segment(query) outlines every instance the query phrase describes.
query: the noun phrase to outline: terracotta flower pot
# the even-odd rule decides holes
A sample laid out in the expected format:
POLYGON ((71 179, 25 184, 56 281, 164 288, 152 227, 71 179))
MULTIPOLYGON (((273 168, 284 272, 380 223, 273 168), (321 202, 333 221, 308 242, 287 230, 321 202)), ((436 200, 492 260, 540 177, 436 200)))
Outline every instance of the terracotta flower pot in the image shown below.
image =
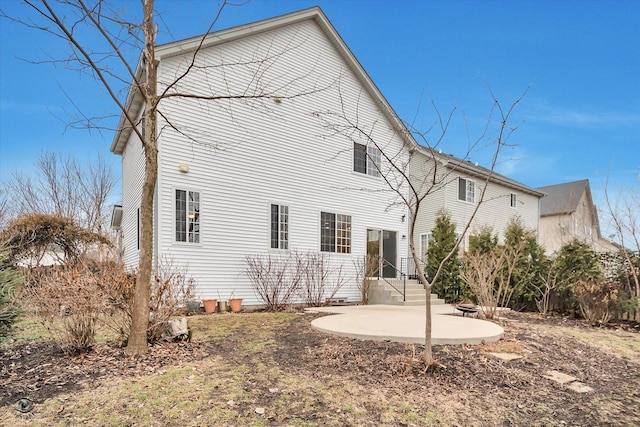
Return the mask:
POLYGON ((236 312, 236 313, 241 311, 242 303, 242 298, 231 298, 233 299, 229 299, 229 304, 232 312, 236 312))
POLYGON ((204 299, 203 301, 204 309, 206 313, 214 313, 216 310, 217 304, 217 300, 215 299, 204 299))

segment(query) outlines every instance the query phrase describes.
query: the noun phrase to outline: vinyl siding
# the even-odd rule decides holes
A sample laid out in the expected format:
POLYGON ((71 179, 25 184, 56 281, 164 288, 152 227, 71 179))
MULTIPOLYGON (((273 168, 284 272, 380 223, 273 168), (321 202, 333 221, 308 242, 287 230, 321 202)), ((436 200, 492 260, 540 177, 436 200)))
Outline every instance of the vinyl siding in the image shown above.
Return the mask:
MULTIPOLYGON (((470 227, 470 233, 473 234, 483 227, 491 227, 501 242, 509 222, 519 216, 525 228, 538 232, 538 197, 519 192, 498 184, 488 182, 483 201, 470 227), (510 206, 510 194, 514 192, 517 196, 517 205, 515 209, 510 206)), ((475 203, 470 203, 458 200, 457 187, 458 183, 457 179, 448 184, 446 195, 446 208, 450 212, 460 231, 468 221, 481 195, 481 191, 485 184, 482 179, 462 174, 455 175, 475 182, 475 203)))
POLYGON ((123 237, 123 260, 127 268, 131 270, 137 267, 139 258, 138 241, 138 219, 137 215, 140 205, 144 175, 144 154, 142 145, 136 134, 132 133, 122 154, 122 199, 123 215, 121 228, 123 237))
MULTIPOLYGON (((430 233, 435 225, 435 220, 439 211, 444 208, 450 215, 457 228, 457 232, 461 233, 471 217, 485 184, 483 179, 448 169, 446 173, 441 169, 440 174, 443 185, 425 199, 418 215, 414 237, 414 244, 419 248, 419 235, 425 233, 430 233), (458 181, 460 177, 475 182, 475 204, 458 200, 458 181)), ((494 233, 502 240, 504 233, 509 222, 516 217, 520 217, 523 225, 528 229, 534 230, 538 235, 539 227, 539 200, 537 196, 522 192, 494 182, 489 182, 482 204, 478 210, 469 230, 469 234, 473 234, 481 228, 486 226, 492 228, 494 233), (512 192, 517 195, 517 203, 515 209, 510 206, 512 192)), ((434 161, 421 154, 412 160, 412 176, 414 180, 421 177, 417 172, 417 167, 430 171, 433 166, 418 166, 422 165, 432 165, 434 161)), ((469 241, 467 236, 465 243, 469 241)))
MULTIPOLYGON (((351 140, 326 129, 316 112, 343 111, 369 131, 394 155, 401 149, 401 142, 370 96, 362 92, 360 84, 313 21, 306 21, 296 25, 244 38, 201 52, 200 65, 243 63, 242 67, 227 66, 193 74, 182 82, 179 89, 211 94, 228 87, 247 89, 247 80, 259 75, 260 83, 283 96, 319 89, 316 93, 275 103, 272 99, 219 101, 212 103, 174 98, 163 100, 161 110, 182 133, 160 123, 158 201, 158 253, 185 267, 196 282, 199 296, 228 298, 232 292, 248 305, 260 304, 245 274, 245 256, 251 254, 278 254, 283 252, 270 249, 270 203, 289 205, 289 250, 320 252, 320 212, 328 212, 350 215, 352 219, 352 254, 327 254, 336 268, 341 265, 348 282, 338 294, 357 301, 361 297, 355 282, 354 258, 366 254, 366 231, 367 227, 398 231, 398 257, 406 257, 406 222, 402 221, 403 207, 388 208, 396 199, 381 179, 353 172, 351 140), (175 189, 199 191, 201 201, 200 244, 175 242, 175 189), (261 58, 276 55, 278 60, 265 64, 250 64, 253 58, 261 58), (189 166, 189 173, 181 173, 178 169, 181 164, 189 166)), ((175 57, 161 62, 159 81, 167 82, 184 69, 187 58, 175 57)))
POLYGON ((421 203, 416 221, 414 233, 414 246, 419 252, 420 248, 420 235, 430 233, 434 227, 436 218, 438 213, 445 205, 446 170, 440 163, 436 163, 428 156, 418 153, 412 156, 410 166, 410 178, 414 186, 421 189, 420 194, 429 193, 421 203), (434 185, 433 183, 434 173, 436 177, 434 185))

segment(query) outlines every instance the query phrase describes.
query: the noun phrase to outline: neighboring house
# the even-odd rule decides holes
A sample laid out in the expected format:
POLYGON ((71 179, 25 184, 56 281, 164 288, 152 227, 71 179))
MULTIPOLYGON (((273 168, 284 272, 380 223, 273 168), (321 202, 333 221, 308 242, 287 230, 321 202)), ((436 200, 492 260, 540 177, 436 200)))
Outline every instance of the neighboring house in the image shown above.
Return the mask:
POLYGON ((542 187, 537 189, 547 195, 541 200, 540 223, 540 242, 548 254, 556 252, 564 245, 575 239, 582 241, 588 244, 597 252, 619 251, 619 246, 601 236, 597 207, 594 205, 588 179, 542 187))
POLYGON ((35 253, 32 255, 23 257, 17 264, 18 266, 26 268, 45 267, 63 265, 65 262, 66 256, 63 250, 57 245, 51 244, 49 248, 40 253, 35 253))
POLYGON ((512 219, 519 217, 524 227, 538 234, 539 228, 539 203, 543 193, 474 163, 443 153, 421 148, 411 157, 410 170, 410 178, 415 186, 431 193, 421 205, 416 222, 414 234, 414 246, 425 256, 438 213, 442 209, 449 213, 457 228, 457 233, 462 233, 480 199, 487 177, 491 174, 482 202, 473 220, 461 247, 467 248, 469 234, 473 234, 483 227, 490 227, 501 241, 507 226, 512 219))
MULTIPOLYGON (((334 267, 341 266, 346 283, 337 295, 358 301, 360 297, 353 260, 363 259, 368 250, 375 250, 396 264, 408 255, 406 209, 398 205, 379 173, 388 167, 377 149, 356 135, 350 137, 328 130, 317 115, 334 112, 347 115, 386 144, 384 150, 402 161, 405 142, 402 123, 319 8, 310 9, 209 34, 203 41, 192 71, 171 90, 215 94, 236 88, 249 96, 260 91, 259 84, 279 89, 281 95, 258 99, 206 101, 175 97, 162 100, 158 116, 158 174, 154 208, 154 261, 170 256, 174 263, 185 267, 196 282, 198 296, 227 299, 231 294, 244 298, 244 305, 260 304, 245 273, 247 255, 257 254, 279 256, 296 251, 324 254, 334 267), (298 91, 306 95, 293 97, 298 91)), ((122 204, 111 224, 122 231, 124 261, 128 268, 136 268, 139 258, 139 219, 144 157, 140 140, 122 117, 110 151, 122 157, 122 204)), ((195 38, 156 47, 159 92, 187 69, 202 38, 195 38)), ((139 94, 133 88, 127 99, 128 114, 140 119, 143 105, 139 94)))

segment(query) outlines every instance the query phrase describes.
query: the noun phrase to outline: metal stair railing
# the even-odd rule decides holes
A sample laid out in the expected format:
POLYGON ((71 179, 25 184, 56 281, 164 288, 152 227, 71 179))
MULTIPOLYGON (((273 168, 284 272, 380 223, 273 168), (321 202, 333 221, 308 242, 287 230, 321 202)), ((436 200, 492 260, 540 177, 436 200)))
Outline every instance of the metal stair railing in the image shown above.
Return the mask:
MULTIPOLYGON (((415 264, 412 256, 407 258, 401 258, 401 271, 410 279, 418 279, 418 272, 417 274, 418 269, 415 264)), ((419 267, 424 271, 426 270, 427 264, 425 261, 419 260, 419 267)))
POLYGON ((406 302, 406 281, 407 275, 401 270, 385 259, 381 258, 380 266, 378 269, 378 280, 382 279, 387 284, 401 295, 403 299, 403 302, 406 302), (393 268, 396 278, 390 278, 382 277, 382 272, 385 266, 393 268), (398 287, 392 283, 389 279, 394 279, 398 280, 398 276, 400 276, 402 290, 398 289, 398 287))

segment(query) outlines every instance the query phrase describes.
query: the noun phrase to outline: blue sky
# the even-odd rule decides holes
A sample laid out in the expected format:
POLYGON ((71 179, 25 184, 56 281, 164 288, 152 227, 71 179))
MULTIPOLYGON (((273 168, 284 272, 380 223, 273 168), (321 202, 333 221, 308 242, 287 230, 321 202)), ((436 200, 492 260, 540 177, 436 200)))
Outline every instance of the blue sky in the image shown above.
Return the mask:
MULTIPOLYGON (((442 149, 455 155, 463 155, 467 142, 465 122, 472 136, 477 136, 485 123, 492 103, 488 86, 506 108, 529 87, 511 122, 519 127, 510 142, 517 145, 505 152, 498 171, 533 187, 589 178, 597 203, 608 175, 611 187, 637 188, 640 169, 640 1, 472 1, 256 0, 243 6, 225 8, 216 30, 319 5, 401 118, 425 129, 436 119, 430 106, 432 99, 444 113, 456 105, 457 113, 442 149)), ((28 174, 41 151, 51 150, 87 160, 103 152, 119 177, 121 159, 108 152, 114 132, 67 129, 76 104, 87 117, 118 115, 118 110, 102 89, 89 78, 60 65, 28 63, 67 56, 66 46, 45 34, 2 19, 0 23, 0 185, 14 169, 28 174)), ((164 42, 202 34, 214 16, 219 3, 205 0, 179 1, 157 0, 157 10, 163 13, 158 40, 164 42)), ((6 14, 29 19, 34 13, 18 1, 0 0, 0 7, 6 14)), ((124 3, 128 11, 135 11, 140 2, 128 0, 124 3)), ((479 152, 472 158, 486 165, 486 153, 479 152)), ((115 127, 117 116, 105 122, 115 127)))

